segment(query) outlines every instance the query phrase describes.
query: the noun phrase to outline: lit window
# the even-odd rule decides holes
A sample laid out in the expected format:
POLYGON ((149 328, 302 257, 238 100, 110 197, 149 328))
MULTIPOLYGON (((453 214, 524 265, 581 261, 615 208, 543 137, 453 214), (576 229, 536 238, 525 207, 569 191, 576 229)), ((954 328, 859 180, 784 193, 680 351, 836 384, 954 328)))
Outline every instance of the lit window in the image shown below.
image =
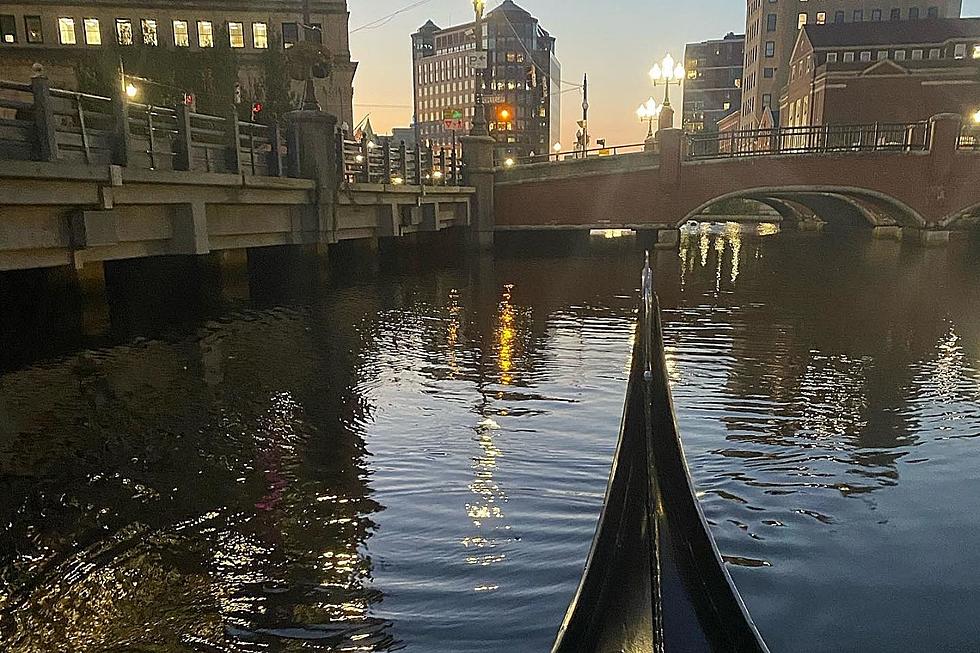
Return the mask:
POLYGON ((0 42, 8 44, 16 43, 16 21, 14 15, 0 15, 0 42))
POLYGON ((818 12, 816 15, 816 22, 818 25, 822 25, 826 23, 826 12, 818 12))
POLYGON ((116 22, 117 42, 121 45, 133 45, 134 41, 132 22, 127 19, 117 19, 116 22))
POLYGON ((40 16, 25 16, 24 20, 28 43, 43 43, 43 30, 40 16))
POLYGON ((807 23, 808 19, 808 14, 804 12, 798 13, 798 29, 802 29, 807 23))
POLYGON ((972 57, 974 59, 980 59, 980 44, 977 44, 973 46, 973 50, 972 57))
POLYGON ((102 41, 99 20, 94 18, 83 18, 83 24, 86 44, 97 46, 102 45, 102 41))
POLYGON ((253 46, 257 49, 268 49, 268 27, 266 23, 257 22, 252 24, 253 40, 253 46))
POLYGON ((144 19, 141 20, 143 40, 143 45, 158 46, 158 34, 157 21, 153 19, 144 19))
POLYGON ((75 18, 65 17, 58 18, 59 36, 60 43, 64 45, 74 45, 77 43, 75 29, 75 18))
POLYGON ((198 21, 198 38, 199 46, 203 48, 214 46, 213 24, 209 21, 198 21))
POLYGON ((245 48, 245 39, 243 23, 237 22, 228 22, 229 41, 231 48, 245 48))
POLYGON ((176 47, 190 47, 189 30, 189 26, 187 21, 181 20, 173 20, 174 43, 176 47))

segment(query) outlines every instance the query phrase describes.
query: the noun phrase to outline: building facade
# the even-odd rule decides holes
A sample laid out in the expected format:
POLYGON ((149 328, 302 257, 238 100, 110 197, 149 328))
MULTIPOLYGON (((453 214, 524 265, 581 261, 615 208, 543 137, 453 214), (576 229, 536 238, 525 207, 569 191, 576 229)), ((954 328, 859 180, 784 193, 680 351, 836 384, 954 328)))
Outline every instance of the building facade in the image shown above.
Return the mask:
MULTIPOLYGON (((77 90, 79 83, 78 62, 88 53, 114 46, 125 47, 138 46, 199 52, 215 48, 219 39, 224 39, 237 56, 240 83, 244 86, 254 86, 259 77, 260 57, 271 47, 288 48, 304 39, 318 42, 332 54, 331 75, 315 81, 317 96, 322 108, 348 124, 352 122, 353 80, 357 65, 351 59, 348 37, 348 13, 346 0, 311 0, 311 27, 303 29, 302 0, 193 0, 176 3, 165 0, 89 0, 73 3, 50 0, 35 0, 30 3, 0 2, 0 78, 15 81, 28 81, 34 63, 43 64, 53 86, 77 90)), ((301 96, 303 82, 292 81, 293 96, 301 96)))
POLYGON ((473 22, 442 29, 429 21, 412 36, 414 101, 415 121, 420 141, 451 147, 454 138, 468 132, 472 125, 476 84, 482 84, 489 133, 497 140, 497 157, 519 157, 548 152, 559 139, 561 69, 556 54, 556 41, 532 15, 509 0, 505 0, 500 6, 485 15, 482 50, 487 52, 489 69, 482 76, 471 64, 471 56, 478 50, 473 22), (459 117, 461 127, 455 133, 446 128, 445 119, 459 117))
POLYGON ((789 80, 780 101, 780 121, 783 126, 802 126, 832 124, 906 123, 925 120, 938 113, 958 113, 969 121, 980 108, 980 17, 920 21, 877 25, 866 23, 843 25, 808 25, 802 30, 791 58, 789 80))
POLYGON ((934 18, 955 18, 961 15, 962 0, 893 0, 886 4, 878 0, 821 0, 817 2, 806 0, 747 0, 745 58, 742 90, 741 129, 757 128, 767 106, 776 109, 783 87, 788 83, 790 58, 800 30, 805 25, 838 24, 856 22, 883 23, 897 21, 911 21, 934 18))
POLYGON ((684 84, 682 124, 684 130, 689 132, 716 131, 718 121, 738 111, 741 103, 741 86, 743 71, 745 36, 730 33, 722 39, 687 44, 685 51, 686 80, 684 84))

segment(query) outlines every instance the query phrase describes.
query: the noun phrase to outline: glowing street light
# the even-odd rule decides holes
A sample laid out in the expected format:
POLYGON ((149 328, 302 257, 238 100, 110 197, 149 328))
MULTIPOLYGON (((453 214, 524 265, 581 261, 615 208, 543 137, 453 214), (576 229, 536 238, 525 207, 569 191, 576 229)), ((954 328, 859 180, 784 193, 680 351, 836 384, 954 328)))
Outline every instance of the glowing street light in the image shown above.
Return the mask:
POLYGON ((505 167, 509 168, 514 166, 516 161, 512 158, 506 158, 503 163, 505 167))
POLYGON ((976 124, 980 125, 980 109, 978 109, 972 116, 972 117, 974 124, 976 124))
POLYGON ((560 153, 562 149, 562 146, 560 142, 556 142, 553 146, 553 150, 557 153, 560 153))
POLYGON ((648 122, 648 129, 647 140, 653 139, 653 122, 655 118, 659 117, 663 107, 657 103, 651 96, 646 103, 640 105, 636 111, 637 116, 641 122, 648 122))
POLYGON ((664 107, 670 107, 669 92, 669 86, 673 84, 680 85, 685 75, 685 71, 682 63, 676 63, 672 56, 668 52, 660 64, 654 64, 649 73, 651 81, 654 86, 665 85, 665 98, 663 104, 664 107))
POLYGON ((133 99, 138 95, 139 89, 131 82, 126 84, 125 91, 128 98, 133 99))

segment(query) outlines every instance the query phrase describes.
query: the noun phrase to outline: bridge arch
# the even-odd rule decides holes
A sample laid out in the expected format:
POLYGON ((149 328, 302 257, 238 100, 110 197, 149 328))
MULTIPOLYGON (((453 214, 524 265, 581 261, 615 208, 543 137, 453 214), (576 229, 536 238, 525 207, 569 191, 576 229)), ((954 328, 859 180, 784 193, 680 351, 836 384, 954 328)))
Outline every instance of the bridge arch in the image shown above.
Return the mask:
POLYGON ((756 201, 774 209, 785 219, 797 221, 815 217, 832 225, 865 226, 901 226, 922 228, 928 223, 916 210, 896 198, 865 188, 841 186, 775 186, 749 188, 723 194, 702 203, 690 211, 677 222, 678 226, 698 217, 709 207, 719 202, 731 199, 744 199, 756 201))

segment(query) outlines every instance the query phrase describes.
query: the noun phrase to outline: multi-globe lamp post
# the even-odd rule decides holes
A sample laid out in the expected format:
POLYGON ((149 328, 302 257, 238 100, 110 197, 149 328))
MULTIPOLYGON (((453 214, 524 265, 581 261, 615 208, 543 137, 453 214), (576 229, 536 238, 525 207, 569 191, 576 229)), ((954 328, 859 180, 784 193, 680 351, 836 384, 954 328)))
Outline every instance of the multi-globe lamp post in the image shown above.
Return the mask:
POLYGON ((648 131, 646 140, 651 142, 654 138, 653 120, 660 116, 663 107, 657 104, 655 100, 651 97, 644 103, 639 106, 636 113, 640 121, 648 123, 648 131))
POLYGON ((670 85, 681 85, 685 75, 685 70, 683 64, 675 61, 668 52, 660 63, 653 66, 649 72, 649 76, 654 87, 663 85, 665 89, 664 99, 659 116, 659 128, 670 128, 673 124, 673 118, 674 112, 671 106, 669 94, 670 85))
MULTIPOLYGON (((472 136, 488 136, 488 132, 483 97, 483 84, 484 80, 482 72, 478 67, 474 65, 475 78, 474 85, 474 112, 471 132, 472 136)), ((485 0, 472 0, 475 16, 474 28, 477 53, 481 52, 483 47, 483 26, 482 22, 485 8, 485 0)))

